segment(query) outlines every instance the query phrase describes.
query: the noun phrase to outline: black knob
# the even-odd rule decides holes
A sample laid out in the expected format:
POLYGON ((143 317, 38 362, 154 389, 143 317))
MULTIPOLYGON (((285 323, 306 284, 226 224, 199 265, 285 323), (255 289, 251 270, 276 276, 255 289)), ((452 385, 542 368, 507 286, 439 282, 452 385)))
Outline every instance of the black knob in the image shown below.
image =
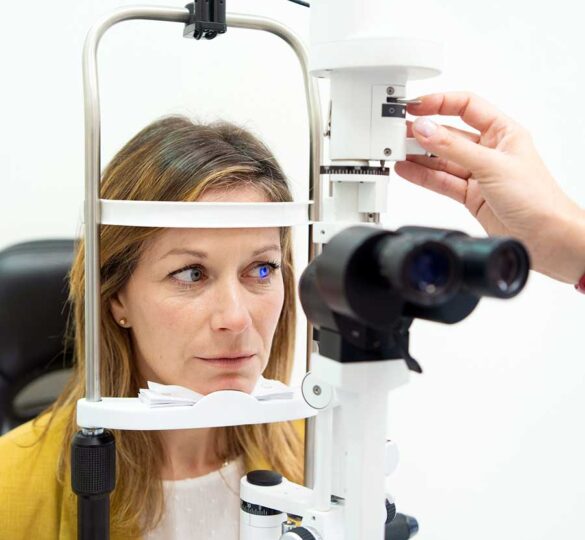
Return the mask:
POLYGON ((257 471, 252 471, 247 474, 247 480, 250 484, 260 486, 275 486, 281 484, 283 479, 282 475, 276 472, 267 470, 255 470, 257 471))
POLYGON ((114 437, 111 432, 106 430, 98 434, 85 434, 80 431, 74 437, 71 449, 71 464, 72 470, 71 479, 72 489, 75 494, 83 496, 102 496, 107 495, 115 489, 115 470, 116 454, 114 437))

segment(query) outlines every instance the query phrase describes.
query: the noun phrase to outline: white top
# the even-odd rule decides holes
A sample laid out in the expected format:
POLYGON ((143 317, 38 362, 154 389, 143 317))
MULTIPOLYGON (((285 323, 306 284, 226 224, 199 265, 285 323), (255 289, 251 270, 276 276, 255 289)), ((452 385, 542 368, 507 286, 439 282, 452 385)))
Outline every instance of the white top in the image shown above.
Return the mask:
POLYGON ((200 477, 175 481, 163 481, 166 508, 162 520, 156 529, 145 535, 145 540, 185 540, 201 538, 223 540, 239 540, 240 479, 244 474, 243 459, 239 458, 220 469, 200 477))

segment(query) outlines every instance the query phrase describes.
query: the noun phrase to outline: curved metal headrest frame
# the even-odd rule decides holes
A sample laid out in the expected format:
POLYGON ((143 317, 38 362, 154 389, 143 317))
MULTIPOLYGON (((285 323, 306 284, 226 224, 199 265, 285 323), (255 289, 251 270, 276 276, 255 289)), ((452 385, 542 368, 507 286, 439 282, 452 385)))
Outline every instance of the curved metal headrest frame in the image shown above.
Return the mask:
MULTIPOLYGON (((100 289, 99 253, 100 193, 100 109, 97 64, 97 51, 100 39, 108 29, 116 23, 136 19, 188 23, 189 11, 185 8, 175 8, 140 6, 119 9, 98 21, 90 30, 86 38, 83 55, 83 66, 85 122, 85 316, 86 392, 86 400, 91 401, 100 401, 100 289)), ((315 202, 310 208, 310 221, 318 221, 321 213, 321 195, 319 171, 321 160, 321 122, 317 84, 309 73, 308 56, 304 46, 294 33, 278 22, 266 18, 236 14, 227 14, 227 25, 231 27, 266 31, 284 40, 295 52, 302 68, 310 124, 310 171, 309 198, 315 202)), ((313 256, 314 247, 309 226, 309 261, 313 256)))

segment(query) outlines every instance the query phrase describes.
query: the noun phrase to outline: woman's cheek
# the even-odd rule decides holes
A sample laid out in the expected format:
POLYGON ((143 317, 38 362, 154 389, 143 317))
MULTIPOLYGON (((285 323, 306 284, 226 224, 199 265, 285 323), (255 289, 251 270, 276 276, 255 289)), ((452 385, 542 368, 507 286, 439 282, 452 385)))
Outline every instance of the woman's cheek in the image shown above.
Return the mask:
POLYGON ((280 318, 280 316, 284 303, 284 287, 282 284, 274 293, 268 301, 268 302, 264 304, 264 316, 273 334, 280 318))
POLYGON ((143 304, 143 320, 147 321, 142 333, 144 339, 147 343, 150 353, 156 357, 163 351, 166 356, 175 354, 182 343, 181 337, 185 334, 185 329, 198 327, 198 322, 194 320, 197 310, 193 307, 192 302, 188 302, 186 298, 164 298, 154 299, 150 297, 148 301, 143 304))
POLYGON ((279 315, 284 303, 284 285, 283 281, 282 276, 278 276, 278 280, 274 288, 269 296, 269 301, 271 305, 271 309, 276 312, 277 316, 279 315))
POLYGON ((161 325, 172 328, 195 318, 202 313, 201 304, 200 300, 192 298, 188 295, 180 295, 163 298, 153 308, 159 316, 161 325))

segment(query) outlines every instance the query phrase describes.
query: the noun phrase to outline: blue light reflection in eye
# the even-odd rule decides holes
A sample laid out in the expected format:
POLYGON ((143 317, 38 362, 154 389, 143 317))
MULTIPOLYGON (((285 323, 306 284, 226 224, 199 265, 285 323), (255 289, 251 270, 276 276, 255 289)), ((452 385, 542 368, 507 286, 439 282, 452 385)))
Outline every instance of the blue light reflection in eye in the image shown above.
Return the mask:
POLYGON ((261 266, 259 269, 259 276, 262 280, 263 279, 269 276, 270 272, 270 268, 266 265, 265 266, 261 266))

